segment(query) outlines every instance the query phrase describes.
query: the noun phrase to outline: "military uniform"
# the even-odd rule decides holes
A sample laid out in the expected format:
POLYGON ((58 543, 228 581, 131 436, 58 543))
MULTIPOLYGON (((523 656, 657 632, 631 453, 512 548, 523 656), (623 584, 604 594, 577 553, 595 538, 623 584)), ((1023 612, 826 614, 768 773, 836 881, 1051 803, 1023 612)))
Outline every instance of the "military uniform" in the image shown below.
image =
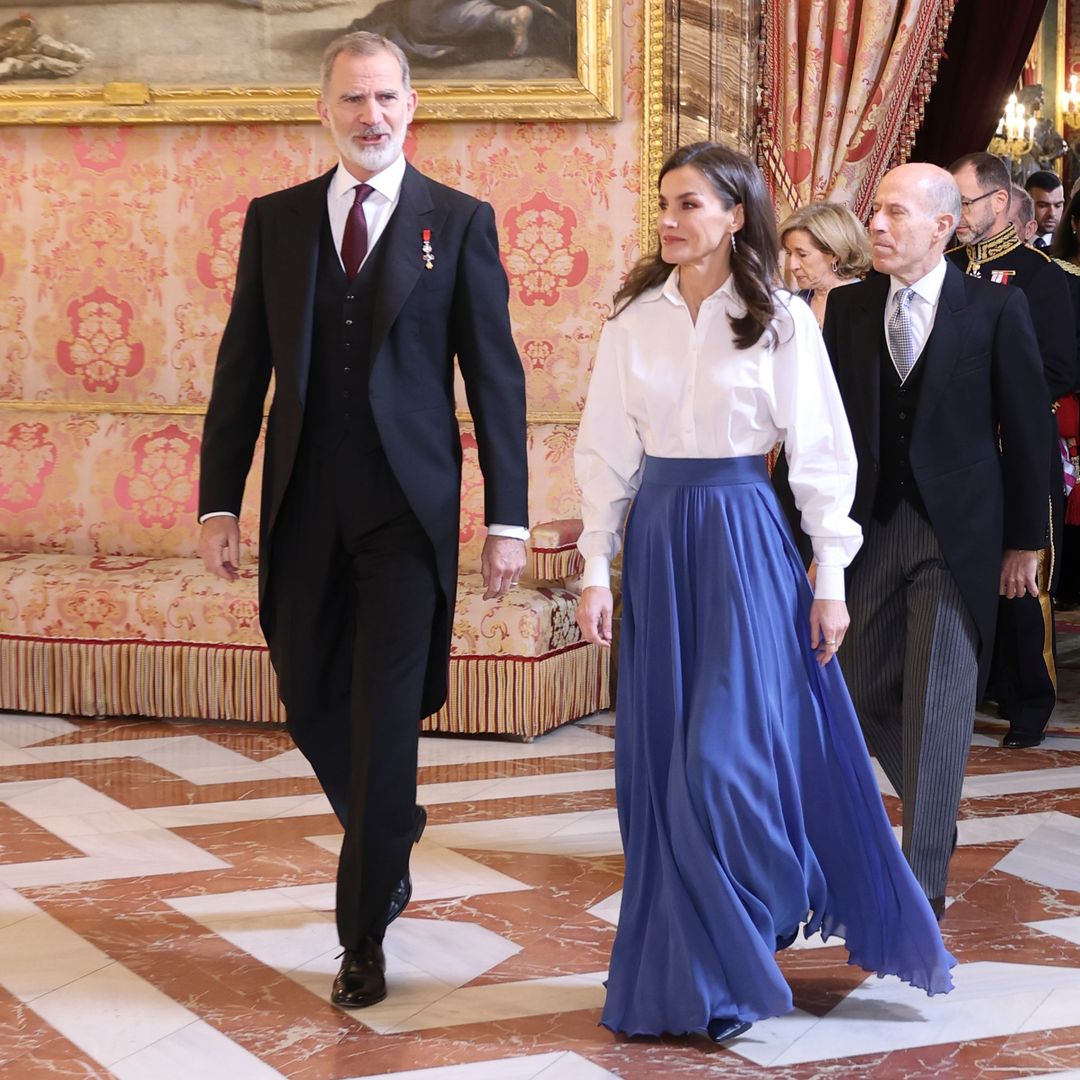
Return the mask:
POLYGON ((1052 596, 1057 578, 1056 554, 1060 550, 1064 510, 1062 466, 1056 420, 1049 405, 1077 387, 1077 340, 1071 289, 1065 273, 1045 254, 1022 243, 1011 225, 974 245, 956 247, 946 254, 962 271, 988 281, 1019 288, 1025 293, 1038 339, 1048 389, 1047 454, 1050 477, 1047 546, 1039 559, 1039 596, 1000 600, 998 622, 988 695, 997 700, 1002 716, 1009 721, 1011 733, 1039 738, 1056 703, 1055 643, 1052 596))

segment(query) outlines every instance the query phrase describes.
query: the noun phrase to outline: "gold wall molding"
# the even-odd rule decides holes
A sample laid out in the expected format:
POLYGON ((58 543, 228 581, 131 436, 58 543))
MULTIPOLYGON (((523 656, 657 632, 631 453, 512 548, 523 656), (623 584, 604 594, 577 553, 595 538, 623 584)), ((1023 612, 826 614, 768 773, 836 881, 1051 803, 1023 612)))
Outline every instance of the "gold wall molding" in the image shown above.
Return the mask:
MULTIPOLYGON (((94 85, 62 85, 0 88, 0 123, 68 125, 99 124, 225 123, 318 121, 315 106, 318 90, 314 85, 257 86, 158 86, 139 80, 135 71, 131 80, 94 85)), ((482 82, 415 79, 421 100, 418 120, 529 120, 562 121, 619 119, 622 99, 620 61, 621 6, 614 0, 576 0, 577 77, 522 80, 509 77, 482 82)))
POLYGON ((645 31, 641 187, 641 248, 643 255, 655 249, 658 176, 664 160, 679 146, 704 140, 724 142, 753 156, 756 136, 761 10, 761 0, 644 0, 645 31))
MULTIPOLYGON (((203 416, 206 412, 206 405, 163 404, 159 403, 127 403, 6 400, 0 399, 0 410, 20 411, 30 413, 53 413, 183 416, 203 416)), ((576 425, 580 423, 580 412, 573 410, 527 410, 526 422, 531 425, 558 424, 576 425)), ((457 410, 456 417, 459 422, 472 424, 471 414, 466 410, 457 410)))

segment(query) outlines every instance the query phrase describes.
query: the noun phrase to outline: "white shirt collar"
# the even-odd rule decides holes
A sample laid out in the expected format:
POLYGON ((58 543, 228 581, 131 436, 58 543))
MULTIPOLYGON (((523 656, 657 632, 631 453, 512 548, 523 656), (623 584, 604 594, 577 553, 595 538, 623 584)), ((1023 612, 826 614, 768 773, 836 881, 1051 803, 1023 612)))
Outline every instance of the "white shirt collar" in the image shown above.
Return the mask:
MULTIPOLYGON (((641 302, 649 302, 657 300, 663 297, 679 306, 687 306, 679 290, 679 267, 675 266, 661 288, 642 294, 641 302)), ((731 273, 720 288, 705 298, 705 302, 723 296, 737 300, 738 296, 734 284, 734 274, 731 273)))
MULTIPOLYGON (((406 157, 401 153, 391 164, 373 176, 366 182, 389 203, 395 203, 399 196, 406 168, 406 157)), ((340 160, 331 181, 330 195, 334 199, 343 198, 347 195, 351 200, 355 189, 360 183, 345 167, 340 160)))
MULTIPOLYGON (((943 255, 937 264, 925 275, 910 286, 920 298, 924 300, 933 307, 937 305, 942 290, 947 269, 947 264, 943 255)), ((907 287, 895 277, 891 277, 887 311, 891 311, 896 293, 907 287)))

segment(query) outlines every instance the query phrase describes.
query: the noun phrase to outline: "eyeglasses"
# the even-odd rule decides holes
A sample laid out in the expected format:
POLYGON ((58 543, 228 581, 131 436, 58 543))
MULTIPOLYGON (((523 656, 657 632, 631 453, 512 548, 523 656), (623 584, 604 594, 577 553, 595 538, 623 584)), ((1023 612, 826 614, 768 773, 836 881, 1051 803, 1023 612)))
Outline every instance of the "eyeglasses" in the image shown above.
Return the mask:
POLYGON ((961 198, 960 202, 963 209, 967 209, 976 203, 992 195, 996 194, 998 190, 1004 190, 1002 189, 995 189, 974 198, 961 198))

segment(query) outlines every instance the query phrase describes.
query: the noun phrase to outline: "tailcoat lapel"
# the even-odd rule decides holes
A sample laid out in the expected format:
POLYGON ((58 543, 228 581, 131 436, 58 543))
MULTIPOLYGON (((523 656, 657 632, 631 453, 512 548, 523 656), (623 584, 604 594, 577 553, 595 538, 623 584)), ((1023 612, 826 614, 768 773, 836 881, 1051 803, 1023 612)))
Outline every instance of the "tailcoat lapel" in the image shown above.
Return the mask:
POLYGON ((961 353, 961 347, 967 336, 970 313, 967 307, 963 276, 960 270, 948 261, 946 274, 932 330, 919 362, 925 365, 920 392, 920 400, 912 432, 912 443, 917 444, 924 438, 938 406, 944 396, 943 392, 961 353))
POLYGON ((327 214, 327 189, 333 175, 332 171, 298 189, 288 212, 281 215, 278 225, 279 232, 273 253, 276 290, 268 306, 269 317, 273 320, 272 339, 284 345, 279 355, 284 360, 295 360, 296 367, 291 380, 279 373, 279 385, 294 385, 301 404, 305 400, 310 368, 314 304, 319 249, 327 214))
MULTIPOLYGON (((423 229, 428 228, 434 231, 438 218, 427 181, 412 165, 407 165, 402 184, 400 200, 379 241, 379 246, 383 248, 376 298, 370 350, 373 366, 377 361, 385 338, 424 268, 421 249, 423 229)), ((438 238, 433 236, 433 242, 438 258, 438 238)))
POLYGON ((875 462, 880 460, 880 367, 883 342, 884 313, 891 279, 883 274, 869 277, 860 294, 860 304, 855 313, 850 333, 856 346, 852 353, 855 361, 850 372, 853 389, 852 398, 857 407, 848 414, 857 438, 861 440, 875 462))

